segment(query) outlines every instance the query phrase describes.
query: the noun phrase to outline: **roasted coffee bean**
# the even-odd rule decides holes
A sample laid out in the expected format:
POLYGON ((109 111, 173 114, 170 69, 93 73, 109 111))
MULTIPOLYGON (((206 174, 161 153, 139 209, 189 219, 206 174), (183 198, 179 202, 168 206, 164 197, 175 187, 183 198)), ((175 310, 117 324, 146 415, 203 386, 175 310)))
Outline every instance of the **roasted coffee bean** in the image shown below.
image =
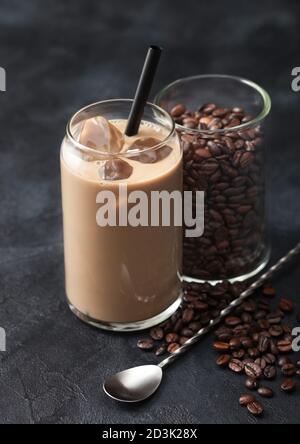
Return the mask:
POLYGON ((281 372, 286 376, 292 376, 294 375, 296 371, 296 367, 291 363, 285 363, 281 368, 281 372))
POLYGON ((244 368, 244 366, 243 362, 238 359, 234 359, 236 358, 232 359, 231 360, 229 363, 229 367, 233 372, 238 373, 239 373, 243 372, 244 368))
POLYGON ((283 333, 283 327, 282 329, 281 325, 274 325, 269 329, 269 333, 270 333, 272 337, 280 337, 283 333))
POLYGON ((183 328, 180 333, 181 335, 189 338, 193 336, 194 334, 193 330, 192 330, 189 328, 183 328))
POLYGON ((300 369, 300 361, 297 361, 296 363, 297 367, 299 367, 300 369))
POLYGON ((179 341, 178 341, 180 345, 184 345, 189 339, 189 337, 183 336, 182 335, 179 339, 179 341))
POLYGON ((164 344, 159 347, 158 348, 155 353, 157 355, 155 356, 160 356, 166 353, 167 352, 167 348, 166 344, 164 344))
POLYGON ((256 312, 255 315, 255 319, 258 320, 265 319, 267 315, 267 312, 264 310, 260 310, 256 312))
POLYGON ((240 349, 242 344, 241 343, 241 342, 239 338, 232 338, 229 343, 230 349, 232 350, 236 350, 240 349))
POLYGON ((250 394, 244 394, 240 396, 239 400, 239 404, 242 406, 246 406, 250 403, 254 402, 256 400, 254 396, 250 394))
POLYGON ((219 356, 216 360, 216 364, 219 366, 225 367, 223 366, 228 366, 229 363, 231 359, 231 356, 227 354, 226 354, 219 356))
POLYGON ((249 300, 249 301, 244 302, 242 306, 242 309, 246 312, 253 313, 256 309, 256 304, 253 300, 249 300))
POLYGON ((254 344, 252 339, 248 337, 242 337, 244 338, 240 338, 240 340, 242 344, 243 347, 247 349, 252 348, 254 344))
POLYGON ((256 358, 260 355, 260 353, 258 349, 256 348, 250 348, 249 350, 248 348, 248 353, 250 357, 255 359, 256 358))
POLYGON ((291 379, 286 379, 282 382, 281 386, 281 388, 284 392, 288 392, 289 393, 295 391, 297 385, 295 381, 291 379))
POLYGON ((168 345, 167 351, 170 353, 174 353, 179 349, 180 345, 177 343, 172 343, 168 345))
POLYGON ((242 312, 241 319, 243 323, 251 323, 252 321, 252 317, 250 313, 244 312, 243 314, 242 312))
POLYGON ((191 321, 193 322, 189 323, 188 328, 189 328, 194 332, 196 332, 200 330, 201 328, 201 323, 197 321, 191 321))
POLYGON ((164 336, 164 332, 162 328, 160 327, 155 327, 150 330, 150 335, 153 340, 162 340, 164 336))
POLYGON ((279 308, 284 312, 288 313, 292 312, 294 308, 294 304, 293 301, 287 298, 282 298, 279 303, 279 308))
POLYGON ((282 367, 287 364, 290 364, 291 362, 289 358, 285 356, 281 356, 278 361, 278 365, 281 367, 282 367))
POLYGON ((270 344, 270 340, 266 337, 260 337, 259 340, 258 345, 258 349, 260 353, 265 353, 269 350, 270 344))
POLYGON ((264 411, 263 406, 257 401, 255 401, 248 404, 247 403, 247 408, 250 413, 255 416, 261 416, 264 411))
POLYGON ((250 390, 257 390, 259 386, 259 381, 258 383, 257 379, 248 377, 249 378, 246 378, 245 382, 245 386, 250 390))
POLYGON ((245 372, 248 377, 255 378, 260 378, 262 374, 262 370, 259 365, 258 365, 254 363, 249 363, 245 365, 245 372))
POLYGON ((267 398, 272 398, 274 395, 274 393, 272 389, 268 387, 263 386, 263 387, 258 388, 258 392, 260 396, 267 398))
POLYGON ((245 357, 246 351, 242 349, 238 349, 240 350, 236 350, 232 352, 232 357, 237 359, 241 359, 245 357))
POLYGON ((266 353, 268 354, 263 355, 263 358, 267 364, 267 365, 271 365, 275 364, 276 360, 276 356, 271 353, 266 353))
POLYGON ((280 324, 282 319, 282 317, 280 313, 278 312, 271 312, 267 317, 267 321, 272 325, 276 324, 280 324))
POLYGON ((265 378, 269 380, 275 379, 275 378, 277 375, 277 370, 275 366, 269 365, 264 369, 263 373, 265 378))
POLYGON ((229 343, 217 341, 215 341, 213 345, 213 348, 218 351, 222 351, 221 352, 230 350, 230 346, 229 343))
POLYGON ((182 319, 184 323, 188 323, 192 321, 194 316, 194 310, 190 308, 188 308, 184 310, 182 315, 182 319))
POLYGON ((216 334, 216 336, 220 341, 225 342, 229 341, 232 337, 232 330, 224 326, 224 327, 218 329, 215 334, 216 334))
POLYGON ((258 322, 258 324, 260 328, 265 330, 269 329, 270 325, 269 321, 266 319, 260 319, 258 322))
POLYGON ((275 296, 276 293, 274 287, 270 285, 269 285, 262 287, 262 294, 265 296, 271 297, 275 296))
POLYGON ((168 333, 165 337, 165 341, 169 344, 177 342, 179 339, 179 335, 176 333, 168 333))
POLYGON ((175 106, 171 109, 170 115, 171 113, 172 117, 178 117, 182 115, 186 111, 186 107, 182 104, 179 104, 175 106))
POLYGON ((255 363, 255 364, 259 365, 259 367, 263 370, 267 367, 267 363, 264 358, 258 358, 254 361, 255 363))
POLYGON ((291 341, 281 340, 277 342, 277 347, 280 353, 288 353, 292 351, 292 345, 291 341))
POLYGON ((296 374, 299 378, 300 376, 300 369, 296 370, 296 374))
POLYGON ((140 349, 148 351, 152 350, 154 346, 154 341, 151 339, 142 339, 137 342, 137 345, 140 349))
POLYGON ((230 327, 233 327, 239 325, 241 323, 241 319, 239 317, 233 316, 227 316, 229 317, 225 318, 225 324, 230 327))
POLYGON ((270 350, 273 355, 277 356, 279 354, 279 350, 276 344, 272 341, 271 340, 270 350))

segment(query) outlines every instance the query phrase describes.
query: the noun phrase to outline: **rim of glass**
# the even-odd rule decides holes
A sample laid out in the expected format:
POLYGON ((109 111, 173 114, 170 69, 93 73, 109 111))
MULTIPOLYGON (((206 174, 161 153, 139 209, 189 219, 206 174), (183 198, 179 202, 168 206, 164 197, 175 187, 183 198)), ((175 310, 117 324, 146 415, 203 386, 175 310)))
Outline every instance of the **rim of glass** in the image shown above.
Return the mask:
POLYGON ((263 105, 262 109, 258 115, 249 121, 233 127, 229 128, 225 128, 213 130, 206 129, 204 130, 196 128, 187 128, 180 124, 176 124, 176 128, 188 132, 212 134, 216 133, 220 134, 235 131, 244 130, 255 125, 258 125, 263 119, 267 117, 271 109, 271 100, 270 96, 266 90, 254 82, 248 79, 242 77, 222 74, 204 74, 202 75, 198 75, 181 78, 176 80, 169 84, 165 87, 155 96, 154 103, 160 107, 160 102, 165 94, 172 88, 181 83, 195 80, 210 79, 215 79, 232 80, 244 84, 258 92, 261 97, 263 101, 263 105))
POLYGON ((167 135, 159 144, 149 147, 142 149, 143 150, 138 149, 130 150, 130 152, 108 153, 110 152, 94 149, 82 144, 78 141, 75 138, 72 131, 72 127, 74 120, 78 117, 80 113, 84 112, 90 108, 100 105, 104 105, 112 103, 132 103, 134 99, 107 99, 109 100, 100 101, 87 105, 77 111, 71 118, 68 122, 66 129, 67 136, 77 148, 85 152, 100 156, 111 157, 133 157, 137 154, 146 153, 144 152, 156 150, 166 145, 170 138, 174 135, 175 131, 175 123, 172 117, 169 112, 160 107, 156 104, 149 102, 146 103, 145 107, 149 106, 151 108, 157 111, 170 121, 170 130, 167 135))

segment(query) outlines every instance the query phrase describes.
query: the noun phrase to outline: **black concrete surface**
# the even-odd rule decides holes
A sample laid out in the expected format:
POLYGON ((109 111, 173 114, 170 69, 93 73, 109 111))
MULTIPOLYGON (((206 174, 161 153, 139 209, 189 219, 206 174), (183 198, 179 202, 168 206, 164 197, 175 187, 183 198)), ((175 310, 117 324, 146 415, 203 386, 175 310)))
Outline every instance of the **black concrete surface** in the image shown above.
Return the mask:
MULTIPOLYGON (((299 2, 279 0, 209 2, 169 0, 134 1, 34 0, 2 0, 0 4, 0 65, 7 69, 7 92, 0 94, 0 325, 7 331, 7 352, 0 352, 0 423, 257 423, 238 404, 238 398, 243 388, 242 378, 216 368, 210 346, 212 338, 208 337, 183 359, 167 371, 165 382, 155 397, 139 406, 119 405, 106 398, 100 387, 105 375, 135 364, 152 362, 152 357, 137 350, 135 346, 138 335, 111 334, 97 331, 81 323, 70 312, 66 304, 64 292, 63 255, 59 161, 59 151, 67 119, 81 106, 100 99, 132 96, 146 48, 149 43, 160 43, 165 49, 153 91, 181 76, 213 72, 239 75, 250 78, 265 87, 272 95, 273 107, 269 121, 268 164, 269 168, 268 191, 269 225, 274 261, 300 240, 300 125, 300 95, 291 91, 291 68, 300 64, 299 48, 300 30, 299 2)), ((300 380, 298 392, 293 397, 277 393, 275 400, 265 401, 266 413, 259 423, 299 423, 300 380)), ((296 297, 300 309, 299 261, 276 281, 280 295, 296 297)))

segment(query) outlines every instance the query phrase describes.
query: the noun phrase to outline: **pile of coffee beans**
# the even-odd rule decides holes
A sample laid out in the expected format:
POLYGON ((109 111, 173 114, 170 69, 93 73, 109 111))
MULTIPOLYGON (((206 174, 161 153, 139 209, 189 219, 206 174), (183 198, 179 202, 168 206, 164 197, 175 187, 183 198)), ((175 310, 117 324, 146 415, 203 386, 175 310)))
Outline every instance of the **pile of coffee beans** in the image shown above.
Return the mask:
MULTIPOLYGON (((292 335, 292 329, 285 320, 286 315, 292 313, 294 309, 294 304, 292 300, 287 298, 280 299, 278 306, 274 307, 270 300, 275 294, 275 289, 269 285, 262 289, 262 297, 258 299, 250 299, 246 301, 224 320, 224 323, 215 331, 216 339, 213 344, 213 348, 221 354, 215 359, 218 366, 230 369, 234 373, 245 375, 245 387, 249 390, 256 391, 260 397, 269 398, 274 396, 273 390, 265 385, 265 381, 275 380, 280 374, 282 378, 279 386, 283 392, 290 393, 295 392, 297 384, 293 377, 300 375, 300 361, 294 363, 290 355, 295 355, 292 349, 292 343, 294 339, 292 335)), ((255 415, 261 415, 264 409, 261 403, 249 393, 240 397, 240 404, 247 407, 249 412, 255 415)))
MULTIPOLYGON (((260 262, 265 252, 264 189, 264 168, 262 142, 263 136, 260 126, 256 125, 241 129, 235 128, 254 119, 240 107, 222 108, 213 103, 201 106, 196 112, 187 109, 182 103, 177 105, 170 111, 178 126, 183 149, 184 173, 184 191, 205 191, 205 230, 203 236, 196 238, 186 237, 184 241, 184 275, 209 280, 227 279, 245 274, 254 269, 260 262)), ((195 192, 193 204, 195 205, 195 192)))
POLYGON ((213 286, 206 284, 189 283, 183 282, 183 301, 181 306, 171 318, 162 324, 150 330, 150 338, 142 339, 138 342, 138 347, 144 350, 155 350, 156 355, 159 356, 167 352, 171 353, 174 352, 199 330, 208 325, 211 319, 217 317, 222 309, 228 306, 230 302, 237 298, 244 289, 245 285, 241 283, 230 284, 226 282, 213 286))
MULTIPOLYGON (((236 374, 245 376, 245 388, 252 392, 257 391, 259 398, 272 398, 274 394, 273 390, 268 385, 268 381, 272 381, 281 376, 280 389, 286 393, 292 393, 296 391, 297 385, 295 378, 300 377, 300 357, 292 359, 292 355, 296 356, 292 349, 292 327, 287 323, 285 318, 294 311, 294 302, 288 298, 281 298, 277 306, 273 305, 273 299, 276 294, 274 287, 269 284, 258 291, 257 297, 248 299, 226 318, 215 331, 215 339, 213 343, 213 348, 218 354, 216 361, 217 366, 231 371, 236 374)), ((168 353, 173 353, 200 329, 208 325, 211 319, 218 317, 221 311, 232 301, 236 299, 245 288, 245 284, 240 282, 232 284, 225 281, 214 286, 207 283, 203 284, 183 282, 184 293, 182 305, 170 319, 150 330, 149 337, 139 340, 137 345, 140 349, 154 352, 158 356, 168 353)), ((264 410, 262 403, 251 393, 241 395, 240 404, 247 407, 248 411, 253 415, 258 416, 262 414, 264 410)), ((297 317, 298 322, 300 318, 300 312, 297 317)))

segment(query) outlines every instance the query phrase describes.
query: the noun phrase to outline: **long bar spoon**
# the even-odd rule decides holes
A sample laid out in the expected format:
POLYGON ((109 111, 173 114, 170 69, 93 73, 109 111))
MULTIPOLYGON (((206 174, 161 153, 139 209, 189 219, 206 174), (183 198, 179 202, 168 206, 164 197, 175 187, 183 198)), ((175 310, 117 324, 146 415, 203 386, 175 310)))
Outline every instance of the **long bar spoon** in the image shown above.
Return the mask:
POLYGON ((230 303, 220 314, 217 318, 211 320, 208 326, 199 330, 195 335, 188 340, 178 350, 156 365, 144 365, 131 368, 120 372, 107 378, 103 385, 104 392, 112 399, 122 402, 133 403, 143 401, 152 395, 158 388, 162 380, 163 373, 162 369, 166 367, 172 363, 219 323, 222 320, 226 317, 237 307, 242 303, 260 287, 269 280, 298 254, 300 253, 300 242, 295 248, 290 251, 287 255, 283 257, 256 281, 248 287, 248 289, 241 293, 240 297, 230 303))

